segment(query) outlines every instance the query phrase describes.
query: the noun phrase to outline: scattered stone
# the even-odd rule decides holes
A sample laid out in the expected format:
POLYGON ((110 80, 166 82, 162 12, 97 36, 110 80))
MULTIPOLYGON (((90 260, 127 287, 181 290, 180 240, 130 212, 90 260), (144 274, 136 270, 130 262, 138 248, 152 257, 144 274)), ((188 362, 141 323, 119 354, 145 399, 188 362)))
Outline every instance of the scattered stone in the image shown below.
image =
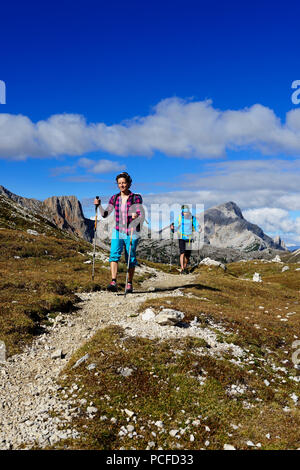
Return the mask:
POLYGON ((96 368, 96 364, 94 363, 89 364, 86 368, 86 369, 90 371, 91 370, 95 369, 96 368))
POLYGON ((282 268, 282 272, 284 272, 290 269, 289 266, 285 266, 282 268))
POLYGON ((233 446, 229 444, 224 444, 224 450, 235 450, 237 449, 233 446))
POLYGON ((298 401, 298 396, 294 393, 290 395, 290 397, 294 402, 296 405, 298 401))
POLYGON ((135 413, 134 412, 127 409, 124 410, 124 411, 130 418, 134 416, 135 413))
POLYGON ((31 235, 37 236, 40 234, 38 232, 34 230, 29 229, 28 228, 27 233, 31 235))
POLYGON ((87 412, 88 414, 92 414, 97 413, 98 409, 96 407, 90 406, 91 407, 87 407, 87 412))
POLYGON ((279 255, 277 255, 270 261, 280 263, 281 261, 281 259, 279 255))
POLYGON ((157 427, 161 428, 165 427, 164 426, 162 421, 157 421, 154 423, 157 427))
POLYGON ((123 376, 124 377, 128 377, 132 375, 133 371, 134 370, 127 367, 123 368, 119 368, 117 369, 119 374, 123 376))
POLYGON ((200 262, 200 265, 213 266, 219 267, 223 269, 224 270, 226 270, 226 266, 220 262, 218 261, 213 260, 208 257, 204 259, 200 262))
POLYGON ((5 363, 6 361, 6 346, 4 342, 5 341, 0 341, 0 363, 5 363))
POLYGON ((171 437, 175 437, 176 435, 179 431, 180 430, 171 430, 169 433, 169 434, 171 437))
POLYGON ((254 273, 253 278, 253 282, 262 282, 261 275, 258 273, 254 273))
POLYGON ((252 447, 256 446, 255 445, 252 441, 249 440, 246 442, 247 446, 252 447))
POLYGON ((58 349, 54 351, 51 355, 51 359, 61 359, 62 357, 62 350, 60 349, 58 349))
POLYGON ((72 369, 73 367, 73 369, 78 367, 81 364, 86 361, 87 361, 88 357, 89 359, 89 354, 87 354, 85 355, 78 360, 73 366, 72 369))

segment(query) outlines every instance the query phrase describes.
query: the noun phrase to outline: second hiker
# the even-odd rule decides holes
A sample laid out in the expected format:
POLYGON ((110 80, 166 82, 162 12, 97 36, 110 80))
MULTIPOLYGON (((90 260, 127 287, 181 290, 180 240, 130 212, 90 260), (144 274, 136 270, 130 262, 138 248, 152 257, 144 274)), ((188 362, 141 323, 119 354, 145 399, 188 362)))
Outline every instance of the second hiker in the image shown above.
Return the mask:
POLYGON ((123 172, 116 176, 116 181, 120 192, 112 196, 109 201, 107 208, 104 210, 99 199, 94 199, 94 204, 99 207, 101 216, 104 218, 108 217, 115 208, 115 227, 112 232, 110 258, 111 274, 112 280, 108 286, 108 290, 115 292, 117 291, 117 281, 118 265, 124 246, 125 248, 125 259, 127 264, 131 235, 132 237, 132 242, 130 256, 128 278, 128 282, 125 288, 126 293, 132 293, 133 289, 132 286, 135 267, 137 265, 136 254, 136 250, 144 217, 144 212, 142 204, 142 198, 140 194, 135 194, 129 190, 133 181, 128 173, 123 172))
POLYGON ((172 223, 170 227, 172 232, 177 231, 179 244, 180 258, 180 267, 181 265, 180 274, 188 274, 187 267, 191 254, 192 247, 191 244, 194 240, 193 239, 193 234, 196 232, 200 232, 201 228, 197 220, 190 211, 189 206, 185 205, 181 205, 181 212, 175 223, 176 224, 172 223))

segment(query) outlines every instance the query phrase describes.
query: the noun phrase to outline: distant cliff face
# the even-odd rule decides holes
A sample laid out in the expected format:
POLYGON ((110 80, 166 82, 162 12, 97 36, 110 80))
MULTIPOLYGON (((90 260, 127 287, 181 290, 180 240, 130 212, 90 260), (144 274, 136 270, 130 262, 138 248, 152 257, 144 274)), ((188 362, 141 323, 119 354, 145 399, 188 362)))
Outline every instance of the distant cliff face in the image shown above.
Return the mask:
POLYGON ((76 235, 90 242, 92 241, 94 233, 94 223, 90 220, 84 217, 81 205, 76 196, 54 196, 47 199, 44 202, 34 199, 25 198, 17 195, 11 192, 2 186, 0 186, 0 194, 1 194, 16 202, 33 213, 41 216, 58 226, 58 227, 76 235))
POLYGON ((71 232, 88 241, 92 241, 93 235, 93 222, 85 218, 83 214, 82 207, 76 196, 54 196, 44 200, 43 204, 45 211, 53 216, 53 222, 60 228, 71 232))

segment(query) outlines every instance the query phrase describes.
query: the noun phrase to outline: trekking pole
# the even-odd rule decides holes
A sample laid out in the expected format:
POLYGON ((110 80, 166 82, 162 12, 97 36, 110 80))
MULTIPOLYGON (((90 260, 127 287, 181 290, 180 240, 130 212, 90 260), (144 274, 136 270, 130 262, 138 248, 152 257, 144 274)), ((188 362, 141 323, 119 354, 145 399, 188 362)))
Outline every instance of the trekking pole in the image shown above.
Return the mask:
MULTIPOLYGON (((98 209, 98 205, 95 204, 95 226, 94 239, 93 256, 92 273, 92 280, 94 280, 94 274, 95 256, 96 246, 97 228, 97 219, 98 209)), ((99 200, 99 196, 96 196, 96 199, 99 200)))
POLYGON ((125 295, 126 297, 126 292, 128 277, 130 261, 131 251, 132 241, 133 231, 133 227, 131 227, 130 243, 129 250, 127 266, 126 278, 125 287, 125 295))
POLYGON ((171 235, 171 249, 170 258, 169 271, 171 271, 172 262, 173 246, 174 235, 175 234, 171 235))
POLYGON ((199 267, 200 259, 200 231, 199 229, 198 236, 198 265, 199 267))

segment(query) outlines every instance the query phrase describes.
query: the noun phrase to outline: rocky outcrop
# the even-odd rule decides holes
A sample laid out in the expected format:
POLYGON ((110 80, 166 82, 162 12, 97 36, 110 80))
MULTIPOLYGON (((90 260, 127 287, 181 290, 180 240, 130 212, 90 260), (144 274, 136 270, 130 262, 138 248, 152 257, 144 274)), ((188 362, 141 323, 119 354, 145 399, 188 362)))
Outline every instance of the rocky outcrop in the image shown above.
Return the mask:
POLYGON ((94 222, 84 217, 81 204, 78 200, 76 196, 54 196, 49 198, 44 201, 22 197, 11 192, 4 187, 0 185, 0 194, 15 202, 32 213, 40 216, 54 224, 61 229, 65 230, 70 233, 74 234, 90 242, 93 240, 94 232, 94 222))
POLYGON ((93 237, 93 231, 94 223, 90 220, 84 217, 81 204, 78 200, 76 196, 54 196, 44 200, 43 205, 47 213, 52 215, 54 223, 60 228, 76 235, 88 241, 92 241, 93 237))
POLYGON ((285 243, 281 238, 279 235, 275 237, 274 236, 273 240, 276 246, 282 248, 284 250, 288 250, 288 249, 285 243))
POLYGON ((4 187, 0 185, 0 195, 3 195, 16 202, 23 207, 30 210, 31 212, 40 214, 43 213, 43 206, 42 202, 36 199, 31 198, 27 198, 19 196, 11 192, 4 187))

